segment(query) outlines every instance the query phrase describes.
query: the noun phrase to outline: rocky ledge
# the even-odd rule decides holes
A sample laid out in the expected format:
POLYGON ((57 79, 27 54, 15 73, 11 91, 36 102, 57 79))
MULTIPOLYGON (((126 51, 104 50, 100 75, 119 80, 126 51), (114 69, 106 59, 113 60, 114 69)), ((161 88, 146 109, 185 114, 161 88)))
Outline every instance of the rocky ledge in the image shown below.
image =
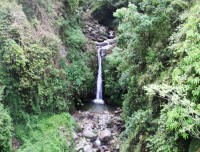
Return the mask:
POLYGON ((122 110, 118 108, 114 113, 111 113, 107 111, 102 112, 104 113, 88 112, 78 112, 73 115, 78 124, 80 128, 79 132, 75 132, 74 131, 73 136, 76 146, 76 151, 79 152, 118 152, 120 147, 121 142, 119 136, 120 132, 124 129, 124 124, 120 116, 121 111, 122 110))

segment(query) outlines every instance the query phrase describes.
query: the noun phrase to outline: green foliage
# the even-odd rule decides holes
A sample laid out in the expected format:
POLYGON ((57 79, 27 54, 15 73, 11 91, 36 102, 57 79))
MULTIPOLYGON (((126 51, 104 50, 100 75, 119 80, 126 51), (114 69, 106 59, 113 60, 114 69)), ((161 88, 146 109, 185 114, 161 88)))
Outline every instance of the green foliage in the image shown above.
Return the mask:
POLYGON ((200 131, 199 124, 200 119, 199 115, 200 109, 199 105, 196 104, 186 99, 184 93, 180 90, 183 90, 179 88, 166 85, 162 84, 164 85, 151 85, 144 88, 148 91, 146 92, 151 95, 157 95, 164 99, 168 101, 168 103, 164 104, 159 117, 159 121, 158 124, 159 124, 157 133, 151 137, 150 138, 150 146, 152 151, 161 151, 165 149, 160 148, 163 146, 168 149, 167 151, 174 149, 174 145, 169 148, 165 147, 166 143, 164 143, 164 141, 166 142, 166 138, 171 137, 172 141, 168 141, 170 142, 172 146, 174 142, 175 141, 180 138, 186 139, 190 137, 195 137, 200 138, 199 129, 200 131), (159 139, 160 144, 159 142, 155 139, 159 139), (160 132, 162 129, 162 133, 160 132), (158 138, 158 136, 162 137, 158 138))
MULTIPOLYGON (((80 102, 81 99, 85 98, 87 94, 93 86, 94 75, 89 66, 89 55, 81 50, 85 49, 86 40, 81 30, 77 21, 77 14, 66 13, 69 8, 67 7, 64 11, 65 3, 48 0, 47 2, 39 0, 31 1, 18 0, 20 1, 10 3, 8 2, 0 2, 0 12, 1 16, 0 21, 1 25, 0 32, 0 83, 5 86, 4 98, 2 102, 7 106, 11 106, 11 114, 15 117, 14 121, 20 120, 20 121, 24 120, 28 121, 29 119, 28 113, 40 114, 43 110, 52 112, 69 110, 76 101, 80 102), (59 36, 59 31, 62 34, 59 36)), ((70 1, 71 6, 78 5, 78 1, 70 1)))
POLYGON ((12 141, 12 128, 11 117, 9 115, 7 110, 5 109, 4 108, 2 104, 0 102, 0 150, 3 152, 11 152, 12 150, 11 148, 12 144, 11 139, 12 141))
MULTIPOLYGON (((122 51, 114 49, 112 55, 107 55, 106 59, 103 63, 103 67, 105 86, 105 95, 110 97, 111 102, 114 103, 121 105, 122 95, 121 97, 123 91, 124 92, 127 84, 122 81, 123 84, 117 83, 116 82, 120 77, 120 69, 118 68, 121 63, 123 56, 123 55, 124 52, 120 52, 122 51), (119 69, 116 69, 117 68, 119 69)), ((125 75, 127 74, 125 72, 124 75, 123 79, 129 78, 125 75)))
POLYGON ((125 93, 123 107, 124 117, 129 116, 137 108, 145 106, 145 101, 146 99, 142 87, 145 83, 146 84, 150 83, 154 81, 155 77, 158 77, 163 67, 163 64, 167 65, 166 59, 173 55, 166 49, 164 49, 168 43, 165 39, 169 38, 173 28, 173 22, 171 22, 171 16, 176 14, 171 12, 171 7, 166 4, 160 4, 161 2, 157 4, 152 3, 151 7, 158 7, 158 9, 155 9, 154 12, 150 12, 142 13, 138 12, 138 9, 142 9, 146 5, 146 1, 137 6, 133 4, 129 4, 128 8, 124 8, 117 10, 114 14, 119 20, 119 28, 118 26, 119 33, 118 37, 119 41, 118 47, 123 49, 118 49, 124 53, 119 62, 120 62, 114 73, 119 73, 114 82, 118 79, 125 93), (165 13, 160 11, 161 8, 167 11, 165 13))
POLYGON ((112 97, 119 98, 123 97, 123 117, 127 123, 129 122, 135 128, 127 134, 127 139, 122 146, 124 151, 134 151, 139 150, 146 145, 150 151, 186 151, 186 145, 181 147, 180 142, 193 137, 199 137, 199 64, 199 2, 186 0, 181 1, 177 0, 133 0, 129 4, 127 8, 122 8, 117 10, 114 15, 119 20, 118 33, 118 49, 105 60, 107 60, 105 72, 107 77, 105 80, 106 87, 112 93, 112 97), (148 121, 148 124, 142 127, 143 132, 139 129, 141 125, 129 120, 136 111, 149 111, 146 109, 152 109, 151 116, 148 121), (143 87, 149 92, 150 96, 146 95, 143 87), (144 136, 145 133, 149 136, 144 136), (121 94, 118 93, 120 89, 121 94), (112 89, 112 84, 114 84, 112 89))
MULTIPOLYGON (((158 130, 153 137, 151 136, 148 137, 147 140, 150 144, 146 145, 148 146, 146 147, 150 149, 150 151, 155 152, 164 152, 162 151, 169 152, 178 152, 177 143, 176 145, 176 140, 172 135, 172 137, 169 135, 165 133, 163 135, 163 131, 158 130)), ((160 127, 159 129, 161 129, 160 127)))
POLYGON ((70 0, 68 1, 67 1, 70 5, 71 10, 73 11, 77 11, 77 10, 79 6, 79 0, 70 0))
POLYGON ((184 91, 187 92, 187 96, 193 101, 197 103, 199 103, 200 99, 200 60, 199 62, 200 55, 199 44, 200 38, 199 33, 200 11, 199 12, 200 4, 198 3, 194 6, 189 13, 185 13, 181 16, 185 23, 179 27, 179 31, 172 36, 171 38, 172 42, 174 42, 170 47, 170 48, 175 50, 175 53, 179 58, 180 56, 181 60, 178 64, 178 67, 174 69, 174 71, 172 77, 174 85, 181 85, 184 91))
POLYGON ((37 152, 39 151, 44 152, 42 151, 49 152, 70 152, 74 151, 74 146, 72 142, 72 136, 73 128, 75 127, 75 123, 73 119, 69 114, 63 113, 61 114, 54 115, 50 116, 48 115, 36 116, 31 116, 30 122, 28 122, 25 127, 24 124, 19 124, 16 126, 15 135, 22 143, 22 145, 19 150, 16 151, 20 152, 30 152, 28 151, 37 152))
POLYGON ((137 152, 141 151, 141 148, 139 148, 139 144, 140 145, 142 144, 138 142, 138 145, 137 145, 138 136, 141 136, 139 140, 145 140, 142 138, 145 138, 145 134, 144 131, 145 129, 148 125, 151 119, 152 113, 152 111, 150 110, 145 111, 143 110, 139 110, 135 112, 132 115, 126 119, 126 122, 125 127, 126 127, 125 131, 122 132, 123 142, 121 149, 122 152, 132 151, 137 152), (133 143, 137 144, 136 145, 131 144, 133 143))
POLYGON ((86 40, 81 30, 82 29, 74 29, 72 26, 70 29, 66 30, 66 34, 67 38, 66 42, 68 46, 72 46, 76 48, 78 47, 79 48, 84 47, 86 44, 86 40))
MULTIPOLYGON (((5 106, 10 108, 11 115, 15 124, 18 124, 15 131, 16 135, 23 144, 19 151, 73 151, 73 145, 69 146, 67 142, 71 142, 73 121, 69 114, 63 114, 50 117, 39 118, 31 115, 40 115, 45 111, 56 113, 62 111, 73 110, 73 102, 79 102, 84 99, 93 87, 94 83, 94 74, 90 67, 90 54, 85 52, 86 46, 86 39, 83 34, 79 24, 79 18, 78 14, 79 0, 62 1, 46 0, 30 0, 32 1, 21 0, 11 1, 0 1, 0 86, 4 86, 0 91, 0 98, 5 106)), ((0 130, 0 143, 0 149, 6 151, 11 151, 11 141, 10 118, 6 110, 1 111, 2 107, 0 105, 0 117, 0 123, 2 119, 0 130)))

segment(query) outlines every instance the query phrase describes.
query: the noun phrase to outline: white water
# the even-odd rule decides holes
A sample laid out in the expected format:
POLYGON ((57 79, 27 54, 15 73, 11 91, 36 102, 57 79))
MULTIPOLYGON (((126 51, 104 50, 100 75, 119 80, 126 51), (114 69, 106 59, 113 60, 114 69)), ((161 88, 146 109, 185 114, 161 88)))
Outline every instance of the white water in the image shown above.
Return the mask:
MULTIPOLYGON (((94 103, 100 104, 104 104, 103 97, 103 87, 102 72, 102 57, 106 54, 102 53, 105 52, 105 51, 110 49, 111 48, 112 48, 113 41, 114 43, 116 39, 108 39, 103 42, 96 42, 96 45, 98 49, 97 54, 98 52, 98 71, 97 80, 96 95, 96 99, 92 101, 94 101, 94 103)), ((110 36, 113 36, 113 34, 111 31, 110 36)))
POLYGON ((98 51, 98 70, 97 83, 96 98, 94 101, 96 103, 100 104, 104 104, 104 102, 102 98, 102 89, 103 91, 102 86, 103 85, 102 78, 102 61, 101 52, 101 48, 99 48, 98 51))

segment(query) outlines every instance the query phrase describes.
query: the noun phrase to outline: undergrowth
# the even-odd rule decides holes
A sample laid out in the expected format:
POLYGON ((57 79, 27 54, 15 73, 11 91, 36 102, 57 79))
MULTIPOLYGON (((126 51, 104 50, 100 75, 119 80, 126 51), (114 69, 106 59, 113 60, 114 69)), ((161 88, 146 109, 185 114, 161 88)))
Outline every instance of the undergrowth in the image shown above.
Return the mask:
POLYGON ((49 116, 48 115, 50 114, 47 113, 39 116, 31 116, 30 120, 24 127, 24 124, 17 124, 15 127, 15 134, 16 138, 20 140, 21 144, 21 145, 20 149, 16 151, 19 152, 73 152, 74 150, 74 145, 72 141, 72 134, 73 130, 77 127, 72 117, 67 113, 57 114, 49 116))

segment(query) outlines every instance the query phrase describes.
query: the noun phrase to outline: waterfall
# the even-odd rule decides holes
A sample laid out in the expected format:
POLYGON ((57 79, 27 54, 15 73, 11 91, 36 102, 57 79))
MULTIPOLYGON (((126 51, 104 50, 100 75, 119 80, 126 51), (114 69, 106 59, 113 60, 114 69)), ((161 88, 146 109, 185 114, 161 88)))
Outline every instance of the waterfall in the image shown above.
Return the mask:
POLYGON ((112 37, 111 39, 108 39, 102 42, 96 42, 97 49, 98 59, 98 73, 97 78, 96 95, 96 99, 92 101, 98 104, 104 104, 103 97, 103 87, 102 70, 102 58, 106 55, 105 51, 111 49, 113 45, 114 42, 115 44, 116 39, 112 39, 114 37, 112 31, 109 36, 112 37))
POLYGON ((97 81, 96 96, 96 100, 95 98, 94 102, 100 104, 104 104, 104 102, 102 98, 102 91, 103 93, 102 88, 103 84, 102 77, 102 63, 101 50, 103 49, 99 48, 98 49, 97 54, 98 52, 98 72, 97 81))
POLYGON ((101 50, 99 47, 98 52, 98 69, 97 84, 96 99, 102 99, 102 61, 101 54, 101 50))

